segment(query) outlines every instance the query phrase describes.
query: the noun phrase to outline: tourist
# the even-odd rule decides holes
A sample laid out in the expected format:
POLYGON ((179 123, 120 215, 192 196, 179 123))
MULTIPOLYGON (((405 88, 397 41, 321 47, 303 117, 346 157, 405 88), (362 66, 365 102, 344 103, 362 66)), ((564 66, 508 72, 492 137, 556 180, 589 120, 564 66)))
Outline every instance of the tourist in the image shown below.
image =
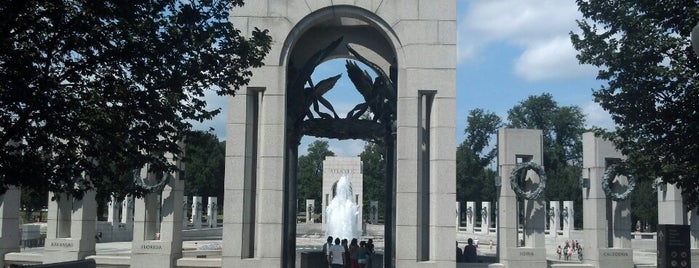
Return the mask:
POLYGON ((583 254, 581 245, 578 242, 577 247, 577 252, 579 261, 582 261, 583 259, 583 254))
POLYGON ((372 267, 373 263, 373 256, 375 252, 374 249, 373 239, 370 238, 367 243, 366 247, 367 247, 368 258, 367 267, 370 268, 372 267))
POLYGON ((345 263, 345 259, 344 258, 345 254, 345 249, 340 244, 340 240, 339 238, 335 238, 334 243, 329 249, 329 253, 331 268, 343 268, 345 263))
POLYGON ((463 253, 463 258, 464 262, 477 262, 477 250, 475 245, 474 247, 473 241, 470 237, 469 239, 468 237, 467 244, 464 248, 463 253))
POLYGON ((462 249, 458 246, 458 240, 456 243, 456 262, 462 262, 463 257, 463 253, 462 249))
POLYGON ((346 238, 341 240, 341 244, 344 249, 344 256, 345 260, 344 265, 345 268, 350 268, 349 257, 349 252, 348 241, 346 238))
POLYGON ((368 250, 366 246, 366 242, 365 241, 361 241, 360 244, 358 256, 358 263, 360 267, 360 268, 364 268, 367 266, 369 253, 368 254, 368 250))
POLYGON ((574 249, 575 248, 571 246, 571 247, 568 248, 567 254, 568 254, 567 256, 567 260, 571 260, 571 257, 573 253, 574 249))
POLYGON ((323 246, 322 250, 326 258, 327 266, 330 267, 331 267, 330 256, 331 258, 329 249, 333 244, 333 238, 332 236, 328 236, 327 241, 323 246))
POLYGON ((558 255, 558 260, 560 260, 561 259, 562 249, 560 245, 559 244, 556 250, 556 254, 558 255))
POLYGON ((358 257, 359 251, 359 247, 358 242, 356 238, 353 238, 350 243, 349 248, 349 262, 352 268, 359 268, 358 257))

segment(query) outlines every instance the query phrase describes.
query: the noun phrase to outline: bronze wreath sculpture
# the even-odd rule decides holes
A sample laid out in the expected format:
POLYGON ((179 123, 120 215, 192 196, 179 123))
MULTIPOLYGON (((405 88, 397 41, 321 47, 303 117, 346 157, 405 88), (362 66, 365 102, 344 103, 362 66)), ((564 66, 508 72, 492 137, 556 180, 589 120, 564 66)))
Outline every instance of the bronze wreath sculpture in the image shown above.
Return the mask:
POLYGON ((147 193, 161 192, 165 186, 166 185, 167 185, 172 177, 172 175, 167 172, 162 172, 162 176, 158 183, 151 185, 146 184, 144 180, 140 175, 140 169, 136 169, 132 171, 133 175, 134 182, 141 187, 146 190, 147 193))
POLYGON ((517 196, 529 200, 537 200, 541 198, 543 194, 546 184, 547 179, 543 168, 539 165, 533 162, 527 162, 522 164, 518 164, 516 168, 511 172, 510 180, 510 184, 512 189, 517 196), (522 188, 522 185, 525 181, 528 170, 532 170, 539 176, 540 180, 537 188, 532 191, 525 192, 522 188))
POLYGON ((612 200, 617 201, 623 201, 628 199, 635 188, 636 184, 636 179, 623 170, 622 166, 618 164, 614 164, 607 167, 601 182, 602 182, 602 188, 606 196, 612 200), (611 184, 615 177, 620 175, 625 176, 628 181, 628 186, 627 190, 621 193, 617 193, 613 192, 611 188, 611 184))

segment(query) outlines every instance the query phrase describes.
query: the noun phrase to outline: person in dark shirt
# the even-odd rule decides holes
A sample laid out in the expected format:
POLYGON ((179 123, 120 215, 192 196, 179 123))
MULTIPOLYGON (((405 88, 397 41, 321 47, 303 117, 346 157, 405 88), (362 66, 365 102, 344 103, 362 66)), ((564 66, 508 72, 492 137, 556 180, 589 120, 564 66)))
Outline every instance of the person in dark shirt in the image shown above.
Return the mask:
POLYGON ((463 252, 461 248, 459 248, 458 244, 458 240, 456 243, 456 262, 462 262, 463 254, 463 252))
POLYGON ((467 245, 464 247, 463 254, 463 258, 464 262, 477 262, 477 250, 475 245, 473 245, 473 241, 470 237, 467 241, 467 245))

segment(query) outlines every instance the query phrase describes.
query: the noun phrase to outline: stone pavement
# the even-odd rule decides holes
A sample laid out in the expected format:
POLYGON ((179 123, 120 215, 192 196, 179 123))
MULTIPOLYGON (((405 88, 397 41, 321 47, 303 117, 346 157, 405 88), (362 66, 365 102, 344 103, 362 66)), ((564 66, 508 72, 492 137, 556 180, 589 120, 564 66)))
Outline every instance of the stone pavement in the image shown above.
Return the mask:
MULTIPOLYGON (((317 251, 321 249, 326 237, 322 231, 320 224, 303 224, 299 223, 297 230, 299 234, 297 238, 297 252, 317 251)), ((196 257, 221 258, 221 239, 212 239, 210 240, 183 241, 184 257, 196 257)), ((633 239, 632 243, 634 250, 634 264, 639 265, 656 265, 655 239, 633 239)), ((466 244, 466 239, 471 238, 478 241, 478 255, 495 257, 496 249, 495 234, 486 235, 478 234, 470 234, 459 231, 456 240, 462 249, 466 244), (492 238, 493 246, 489 243, 492 238)), ((96 243, 97 256, 128 256, 131 252, 131 242, 96 243)), ((378 252, 383 252, 383 226, 377 225, 368 225, 366 234, 358 239, 361 240, 373 239, 378 252)), ((555 249, 558 244, 563 245, 566 239, 561 237, 556 239, 547 237, 547 260, 559 262, 555 249)), ((22 254, 34 255, 39 256, 43 254, 43 247, 25 248, 21 249, 22 254)), ((581 238, 582 232, 578 231, 572 234, 584 247, 584 242, 581 238)), ((575 255, 572 261, 559 260, 562 263, 579 263, 575 255)))

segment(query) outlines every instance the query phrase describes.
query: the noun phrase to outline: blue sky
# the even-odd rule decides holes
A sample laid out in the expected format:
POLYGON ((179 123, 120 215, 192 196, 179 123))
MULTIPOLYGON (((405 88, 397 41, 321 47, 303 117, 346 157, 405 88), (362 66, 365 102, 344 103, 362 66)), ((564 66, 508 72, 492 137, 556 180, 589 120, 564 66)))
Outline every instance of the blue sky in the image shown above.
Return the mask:
MULTIPOLYGON (((458 29, 457 102, 456 120, 457 144, 464 140, 463 131, 466 125, 466 118, 470 110, 477 108, 496 113, 506 122, 506 111, 531 95, 550 93, 560 106, 576 105, 580 107, 587 116, 587 125, 610 128, 613 124, 608 114, 592 101, 592 89, 597 89, 605 83, 595 79, 596 71, 592 66, 580 66, 575 57, 577 53, 570 44, 569 31, 578 32, 575 20, 581 18, 574 0, 457 0, 458 29)), ((326 96, 333 104, 339 114, 344 114, 362 100, 347 78, 343 60, 333 60, 318 66, 313 76, 314 82, 342 72, 343 77, 326 96)), ((355 156, 362 152, 364 141, 345 141, 329 140, 331 150, 340 156, 355 156)), ((195 125, 199 129, 215 128, 216 135, 225 140, 225 111, 211 121, 195 125)), ((225 107, 225 98, 206 96, 210 107, 225 107)), ((298 149, 301 154, 305 154, 308 144, 315 139, 307 136, 298 149)))

